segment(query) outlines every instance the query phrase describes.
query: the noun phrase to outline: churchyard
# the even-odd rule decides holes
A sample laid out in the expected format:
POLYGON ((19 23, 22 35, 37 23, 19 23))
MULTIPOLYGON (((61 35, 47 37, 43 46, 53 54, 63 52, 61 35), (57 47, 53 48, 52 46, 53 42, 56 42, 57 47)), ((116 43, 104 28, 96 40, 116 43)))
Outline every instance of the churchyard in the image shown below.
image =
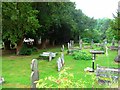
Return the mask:
MULTIPOLYGON (((84 69, 88 68, 86 67, 92 68, 92 59, 90 60, 75 60, 71 54, 68 54, 68 50, 67 43, 64 48, 64 52, 62 49, 61 51, 61 46, 57 46, 57 47, 39 50, 31 55, 27 56, 28 55, 22 56, 16 56, 15 53, 7 54, 2 56, 2 76, 3 76, 5 80, 2 87, 5 88, 30 88, 32 84, 31 77, 31 63, 33 59, 36 59, 38 63, 39 81, 40 79, 39 88, 46 88, 44 87, 53 88, 51 87, 55 88, 70 87, 74 88, 75 85, 73 83, 73 86, 68 85, 67 87, 66 83, 68 83, 69 84, 71 83, 67 81, 65 81, 70 79, 72 82, 80 84, 77 86, 80 88, 109 88, 111 87, 118 88, 118 83, 116 82, 109 85, 108 83, 104 84, 98 83, 96 72, 90 72, 84 69), (47 60, 49 59, 49 57, 43 58, 40 57, 40 53, 41 54, 44 52, 57 52, 57 55, 51 61, 47 60), (62 70, 58 71, 58 66, 57 61, 60 56, 61 58, 61 52, 65 53, 64 54, 64 66, 60 69, 62 70), (65 83, 62 84, 56 83, 54 83, 58 80, 59 82, 60 77, 65 83), (45 78, 50 78, 56 81, 45 80, 45 78), (62 73, 63 74, 63 78, 58 75, 62 73), (67 76, 72 75, 69 77, 67 76), (65 69, 66 71, 63 70, 65 69), (65 73, 65 77, 64 75, 65 73), (80 85, 82 86, 79 86, 80 85)), ((94 63, 94 70, 98 69, 97 68, 97 64, 101 66, 102 66, 110 68, 118 68, 118 66, 119 64, 114 61, 114 60, 117 55, 117 51, 108 49, 108 53, 107 57, 106 54, 100 54, 96 55, 96 59, 94 63)), ((82 48, 83 49, 78 51, 83 51, 89 53, 91 56, 92 58, 92 54, 90 54, 90 50, 93 50, 90 48, 86 49, 82 48)), ((75 43, 76 47, 80 45, 76 44, 75 43)), ((91 44, 87 45, 90 46, 90 45, 91 44)), ((85 46, 84 44, 83 47, 85 46)), ((109 43, 108 45, 110 45, 109 43)), ((97 47, 96 48, 97 50, 97 47)))
MULTIPOLYGON (((94 89, 99 88, 118 88, 120 79, 119 77, 120 73, 120 67, 119 69, 120 59, 120 15, 120 1, 118 2, 116 0, 116 6, 118 4, 118 9, 116 9, 115 13, 110 12, 113 18, 106 17, 100 17, 98 18, 92 17, 84 13, 83 9, 76 9, 76 3, 69 0, 66 2, 59 2, 56 0, 51 1, 53 2, 23 2, 15 1, 15 2, 7 0, 7 1, 1 3, 1 10, 2 14, 1 23, 2 23, 0 35, 0 58, 1 56, 0 63, 0 88, 17 88, 15 89, 22 88, 69 88, 90 88, 94 89)), ((97 11, 102 10, 102 11, 105 9, 100 9, 104 1, 100 6, 97 11)), ((107 10, 102 13, 98 15, 104 14, 107 10)), ((98 14, 96 11, 94 15, 98 14)), ((95 8, 90 12, 93 12, 95 8)), ((106 6, 109 2, 105 4, 106 6)), ((86 8, 89 4, 87 6, 85 2, 86 8)))

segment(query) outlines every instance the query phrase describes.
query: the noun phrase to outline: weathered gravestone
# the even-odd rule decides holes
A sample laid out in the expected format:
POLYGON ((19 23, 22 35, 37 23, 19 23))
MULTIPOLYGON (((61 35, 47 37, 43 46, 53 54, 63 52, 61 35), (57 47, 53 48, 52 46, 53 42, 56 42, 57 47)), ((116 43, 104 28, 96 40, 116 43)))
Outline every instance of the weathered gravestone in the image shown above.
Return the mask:
POLYGON ((79 46, 81 50, 82 48, 82 40, 83 39, 79 40, 79 46))
POLYGON ((117 50, 117 47, 115 45, 115 41, 113 37, 112 41, 112 45, 110 47, 111 50, 117 50))
POLYGON ((70 48, 70 43, 68 41, 68 51, 70 48))
POLYGON ((64 49, 64 45, 63 44, 61 50, 63 53, 64 49))
POLYGON ((61 58, 59 57, 57 61, 58 71, 60 71, 62 67, 61 58))
POLYGON ((72 40, 70 40, 70 48, 73 48, 74 46, 74 41, 72 40))
POLYGON ((93 48, 94 42, 92 38, 91 44, 91 48, 93 48))
POLYGON ((38 41, 38 45, 39 44, 43 43, 41 41, 41 36, 38 41))
POLYGON ((98 83, 105 84, 105 83, 108 84, 118 82, 120 73, 120 69, 118 68, 111 68, 100 66, 99 67, 97 63, 97 68, 95 72, 96 72, 96 76, 97 76, 98 83))
POLYGON ((5 81, 3 77, 0 77, 0 85, 2 85, 4 81, 5 81))
POLYGON ((118 56, 113 60, 116 62, 120 63, 120 41, 119 39, 118 46, 118 56))
POLYGON ((52 52, 50 52, 49 55, 49 61, 53 60, 52 59, 52 52))
POLYGON ((31 63, 31 68, 32 72, 31 75, 31 88, 36 88, 36 83, 34 82, 39 80, 39 78, 38 65, 38 63, 36 59, 33 59, 31 63))
POLYGON ((63 67, 64 65, 64 53, 61 53, 61 63, 63 67))

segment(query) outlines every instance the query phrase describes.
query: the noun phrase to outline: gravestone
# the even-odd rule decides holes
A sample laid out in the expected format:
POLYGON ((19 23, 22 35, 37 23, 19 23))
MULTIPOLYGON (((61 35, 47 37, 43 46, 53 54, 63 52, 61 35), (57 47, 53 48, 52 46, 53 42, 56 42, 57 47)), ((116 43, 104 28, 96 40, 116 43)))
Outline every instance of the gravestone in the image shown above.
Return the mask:
POLYGON ((59 57, 57 61, 58 71, 60 71, 62 67, 61 58, 59 57))
POLYGON ((5 81, 3 77, 0 77, 0 85, 2 85, 4 81, 5 81))
POLYGON ((108 47, 106 45, 105 48, 106 53, 105 53, 107 57, 108 55, 108 47))
POLYGON ((68 51, 70 48, 70 43, 68 41, 68 51))
POLYGON ((64 45, 62 45, 62 49, 61 47, 62 53, 64 50, 64 45))
POLYGON ((71 43, 70 42, 69 45, 71 49, 72 47, 71 43))
POLYGON ((73 40, 71 41, 72 47, 74 47, 74 41, 73 40))
POLYGON ((93 48, 94 42, 92 38, 91 44, 91 48, 93 48))
POLYGON ((61 61, 63 67, 64 65, 64 53, 61 53, 61 61))
POLYGON ((41 36, 38 41, 38 44, 41 44, 41 36))
POLYGON ((112 42, 112 46, 115 46, 115 41, 113 37, 112 42))
POLYGON ((74 41, 72 40, 70 40, 70 48, 74 47, 74 41))
POLYGON ((49 55, 49 61, 53 60, 52 59, 52 52, 50 52, 49 55))
POLYGON ((118 46, 118 56, 113 60, 116 62, 120 63, 120 41, 119 39, 118 46))
POLYGON ((36 59, 33 59, 31 63, 31 68, 32 72, 31 75, 31 88, 36 88, 36 83, 34 82, 39 80, 39 78, 38 65, 38 63, 36 59))
POLYGON ((82 48, 82 40, 83 39, 79 40, 79 44, 81 50, 82 48))
POLYGON ((97 68, 95 72, 96 72, 97 79, 99 83, 103 84, 108 83, 108 84, 111 83, 118 82, 119 78, 120 70, 119 68, 111 68, 100 66, 99 67, 97 63, 97 68))
POLYGON ((115 45, 115 41, 113 37, 112 41, 111 45, 112 44, 110 47, 111 50, 115 50, 116 49, 115 45))

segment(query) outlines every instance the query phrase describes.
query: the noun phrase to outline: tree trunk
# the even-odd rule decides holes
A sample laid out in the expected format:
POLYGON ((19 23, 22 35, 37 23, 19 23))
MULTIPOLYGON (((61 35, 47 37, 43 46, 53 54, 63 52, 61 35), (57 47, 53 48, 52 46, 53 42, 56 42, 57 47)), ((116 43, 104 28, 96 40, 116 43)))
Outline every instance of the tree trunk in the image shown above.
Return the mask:
POLYGON ((10 41, 9 40, 5 40, 4 43, 5 50, 10 50, 10 41))
POLYGON ((23 39, 25 38, 20 38, 22 39, 18 42, 16 50, 16 54, 19 55, 20 49, 21 49, 23 44, 23 39))

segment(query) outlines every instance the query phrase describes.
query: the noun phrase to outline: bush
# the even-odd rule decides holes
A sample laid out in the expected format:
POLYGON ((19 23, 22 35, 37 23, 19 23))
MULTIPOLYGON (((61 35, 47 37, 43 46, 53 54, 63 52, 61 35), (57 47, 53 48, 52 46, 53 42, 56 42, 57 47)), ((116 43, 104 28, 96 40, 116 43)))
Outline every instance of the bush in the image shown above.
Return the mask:
POLYGON ((43 79, 39 79, 41 80, 34 82, 37 83, 36 86, 38 88, 55 88, 53 87, 58 88, 75 88, 73 87, 78 88, 85 88, 86 87, 85 84, 86 82, 81 79, 79 80, 74 80, 74 75, 71 73, 69 73, 65 70, 68 69, 70 68, 66 68, 61 71, 60 72, 58 76, 59 77, 54 78, 56 77, 50 76, 43 79))
POLYGON ((31 55, 32 53, 32 49, 27 47, 27 44, 23 44, 22 48, 21 49, 19 54, 22 55, 31 55))
POLYGON ((83 51, 75 51, 73 54, 73 58, 76 60, 91 60, 92 59, 92 55, 83 51))

